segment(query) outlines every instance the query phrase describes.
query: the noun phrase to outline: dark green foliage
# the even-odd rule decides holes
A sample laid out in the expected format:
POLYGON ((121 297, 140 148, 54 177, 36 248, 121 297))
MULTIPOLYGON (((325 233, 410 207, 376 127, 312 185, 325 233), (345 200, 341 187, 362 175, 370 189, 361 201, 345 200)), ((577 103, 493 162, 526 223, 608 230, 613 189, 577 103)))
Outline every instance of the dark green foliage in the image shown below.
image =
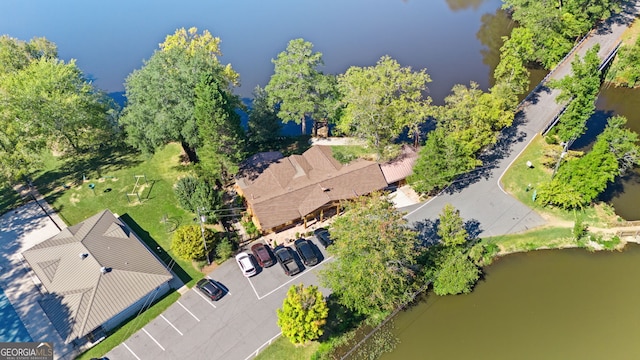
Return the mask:
POLYGON ((230 258, 233 254, 233 244, 229 239, 225 237, 218 243, 215 250, 216 256, 216 263, 220 264, 230 258))
MULTIPOLYGON (((159 147, 169 142, 177 141, 184 145, 188 150, 193 151, 202 143, 195 114, 196 87, 203 77, 209 75, 213 76, 218 87, 217 91, 226 93, 222 97, 227 103, 213 103, 221 107, 214 110, 223 113, 230 118, 234 115, 229 113, 229 108, 236 104, 230 89, 235 83, 238 76, 231 68, 220 63, 217 56, 221 55, 218 46, 219 40, 206 31, 201 35, 197 34, 197 29, 193 28, 188 33, 183 29, 177 30, 175 34, 168 36, 141 69, 136 70, 128 76, 125 83, 127 102, 121 121, 127 134, 127 142, 132 146, 146 152, 153 152, 159 147)), ((206 101, 216 101, 208 97, 206 101)))
POLYGON ((460 215, 459 210, 455 209, 452 204, 446 204, 439 217, 440 221, 438 225, 437 233, 440 238, 443 245, 449 247, 458 247, 466 242, 468 237, 468 234, 464 226, 464 222, 460 215))
POLYGON ((254 97, 251 108, 249 111, 248 128, 248 140, 256 151, 268 151, 277 148, 276 142, 280 135, 281 126, 281 122, 276 113, 274 106, 269 103, 267 94, 265 90, 258 85, 253 92, 254 97))
POLYGON ((588 225, 584 223, 582 218, 578 217, 579 218, 576 218, 572 232, 574 239, 574 240, 579 241, 584 237, 587 235, 588 229, 588 225))
POLYGON ((207 222, 216 222, 217 216, 213 210, 220 209, 222 205, 221 197, 222 197, 221 191, 217 189, 212 180, 197 178, 190 176, 179 179, 174 189, 178 202, 184 209, 197 214, 198 208, 207 218, 207 222))
POLYGON ((457 176, 475 168, 480 163, 475 157, 474 153, 462 143, 453 138, 443 127, 439 127, 429 133, 425 144, 419 151, 419 155, 413 170, 413 174, 407 179, 414 190, 420 193, 429 193, 436 189, 440 189, 450 185, 457 176))
POLYGON ((586 132, 586 123, 595 110, 595 101, 601 85, 599 68, 600 60, 597 54, 600 45, 596 44, 593 48, 589 49, 585 55, 584 62, 577 54, 572 64, 572 74, 558 81, 550 81, 549 86, 553 88, 559 88, 561 92, 556 99, 559 103, 568 103, 566 109, 561 115, 555 130, 561 141, 566 142, 574 140, 586 132))
POLYGON ((237 165, 243 156, 244 132, 241 126, 240 115, 235 111, 240 105, 238 97, 225 90, 228 84, 220 83, 221 79, 212 73, 203 73, 195 89, 194 117, 198 130, 199 142, 195 145, 201 171, 209 177, 226 179, 232 174, 236 173, 238 169, 237 165))

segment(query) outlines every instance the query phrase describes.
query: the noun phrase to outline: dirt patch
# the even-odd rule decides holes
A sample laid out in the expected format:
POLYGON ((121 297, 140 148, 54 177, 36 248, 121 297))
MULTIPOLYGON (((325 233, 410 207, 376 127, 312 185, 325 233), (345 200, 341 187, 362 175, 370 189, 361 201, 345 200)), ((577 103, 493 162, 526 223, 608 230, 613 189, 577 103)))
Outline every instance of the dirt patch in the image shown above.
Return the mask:
POLYGON ((72 194, 69 200, 71 204, 76 204, 80 202, 80 198, 79 194, 75 193, 73 194, 72 194))
MULTIPOLYGON (((219 265, 214 261, 209 265, 205 266, 198 270, 205 274, 205 275, 210 273, 218 267, 219 265)), ((197 269, 197 264, 195 264, 194 265, 197 269)))

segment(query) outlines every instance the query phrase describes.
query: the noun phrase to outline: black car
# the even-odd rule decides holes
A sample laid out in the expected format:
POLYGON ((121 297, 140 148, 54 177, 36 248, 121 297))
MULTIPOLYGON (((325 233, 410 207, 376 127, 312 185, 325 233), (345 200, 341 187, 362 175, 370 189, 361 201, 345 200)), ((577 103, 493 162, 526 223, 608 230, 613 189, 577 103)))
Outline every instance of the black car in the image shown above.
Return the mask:
POLYGON ((196 286, 198 290, 206 296, 215 301, 220 299, 224 294, 224 290, 216 283, 210 279, 202 279, 197 282, 196 286))
POLYGON ((310 242, 305 239, 301 238, 294 241, 294 245, 298 254, 306 266, 313 266, 318 264, 319 260, 310 242))
POLYGON ((314 231, 314 235, 323 246, 323 247, 327 248, 333 242, 327 229, 323 228, 319 228, 314 231))
POLYGON ((301 270, 298 264, 290 251, 288 247, 279 246, 275 249, 274 253, 283 270, 286 275, 293 276, 301 272, 301 270))

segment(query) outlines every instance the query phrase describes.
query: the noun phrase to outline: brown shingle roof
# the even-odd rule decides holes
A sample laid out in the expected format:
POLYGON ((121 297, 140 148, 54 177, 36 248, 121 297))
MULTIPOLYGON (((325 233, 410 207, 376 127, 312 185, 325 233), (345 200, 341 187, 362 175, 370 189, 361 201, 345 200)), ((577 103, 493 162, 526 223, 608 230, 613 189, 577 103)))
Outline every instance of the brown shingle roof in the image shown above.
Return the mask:
POLYGON ((332 155, 331 148, 327 146, 314 146, 301 155, 295 155, 279 160, 272 164, 255 179, 241 179, 238 183, 262 228, 269 229, 300 218, 320 208, 324 205, 333 201, 349 199, 385 188, 387 184, 378 164, 374 162, 363 160, 358 160, 346 165, 340 164, 332 155))
POLYGON ((56 329, 67 342, 84 336, 172 278, 164 266, 120 219, 115 217, 108 209, 80 223, 67 228, 51 238, 25 251, 23 255, 40 280, 45 289, 49 292, 40 303, 56 329), (101 273, 102 266, 111 270, 107 273, 101 273))

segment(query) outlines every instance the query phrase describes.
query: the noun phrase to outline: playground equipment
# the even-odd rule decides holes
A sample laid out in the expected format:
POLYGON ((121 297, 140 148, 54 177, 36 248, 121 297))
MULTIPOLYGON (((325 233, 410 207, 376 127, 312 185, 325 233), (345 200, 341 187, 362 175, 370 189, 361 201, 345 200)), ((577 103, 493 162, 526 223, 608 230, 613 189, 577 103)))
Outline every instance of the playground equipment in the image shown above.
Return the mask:
POLYGON ((131 197, 135 196, 136 199, 137 197, 138 202, 142 202, 139 193, 139 189, 141 185, 140 180, 144 178, 144 184, 147 184, 148 182, 145 174, 142 175, 134 175, 135 181, 134 187, 133 188, 131 192, 126 194, 128 202, 131 203, 131 197))

